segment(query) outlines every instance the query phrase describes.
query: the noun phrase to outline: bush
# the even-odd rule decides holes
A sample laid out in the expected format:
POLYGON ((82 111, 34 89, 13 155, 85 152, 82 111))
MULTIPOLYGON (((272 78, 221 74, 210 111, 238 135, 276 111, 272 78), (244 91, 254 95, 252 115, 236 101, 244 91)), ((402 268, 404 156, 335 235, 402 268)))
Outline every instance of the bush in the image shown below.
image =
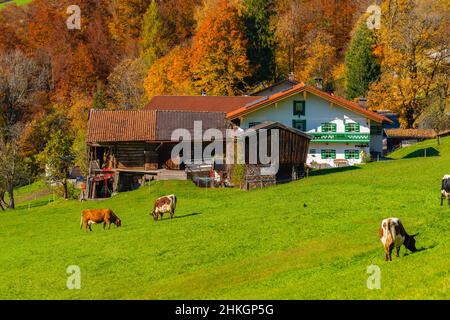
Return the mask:
POLYGON ((241 187, 244 182, 245 176, 245 165, 243 164, 234 164, 233 167, 233 171, 232 182, 235 187, 237 187, 235 186, 241 187))
MULTIPOLYGON (((80 189, 75 188, 74 184, 68 182, 67 188, 68 194, 68 199, 73 199, 78 200, 80 195, 81 191, 80 189)), ((64 195, 64 187, 60 184, 56 185, 58 186, 54 186, 50 188, 55 192, 57 196, 62 198, 64 195)))

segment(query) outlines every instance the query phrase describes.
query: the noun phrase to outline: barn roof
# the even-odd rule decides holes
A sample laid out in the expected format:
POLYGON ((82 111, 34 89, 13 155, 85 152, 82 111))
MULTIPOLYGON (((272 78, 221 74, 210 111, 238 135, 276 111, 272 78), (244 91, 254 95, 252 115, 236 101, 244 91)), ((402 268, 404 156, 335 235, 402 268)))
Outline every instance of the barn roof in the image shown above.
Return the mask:
POLYGON ((224 134, 227 125, 225 112, 197 112, 185 111, 163 110, 96 110, 92 109, 89 116, 87 138, 87 143, 110 142, 154 141, 171 141, 171 134, 176 129, 184 129, 188 130, 193 138, 194 126, 194 121, 201 121, 202 127, 202 133, 206 130, 211 128, 218 129, 224 134))
POLYGON ((87 143, 102 142, 129 141, 144 141, 155 140, 156 132, 156 111, 134 110, 97 110, 91 109, 89 115, 87 135, 87 143))
POLYGON ((431 139, 436 137, 436 134, 434 130, 430 129, 385 129, 386 136, 389 138, 414 138, 431 139))
POLYGON ((260 99, 262 97, 254 96, 154 96, 146 107, 147 110, 173 110, 196 111, 223 112, 230 112, 240 108, 250 103, 252 103, 260 99))

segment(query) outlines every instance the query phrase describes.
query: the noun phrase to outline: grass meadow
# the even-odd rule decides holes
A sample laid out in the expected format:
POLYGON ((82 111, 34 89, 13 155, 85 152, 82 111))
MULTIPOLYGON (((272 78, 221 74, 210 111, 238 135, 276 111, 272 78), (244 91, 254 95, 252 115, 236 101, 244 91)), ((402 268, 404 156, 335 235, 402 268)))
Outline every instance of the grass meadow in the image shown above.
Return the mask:
POLYGON ((247 192, 234 189, 209 190, 198 188, 188 181, 160 181, 132 192, 123 193, 109 200, 82 203, 58 199, 54 202, 49 201, 50 194, 41 193, 45 186, 31 186, 18 190, 18 198, 24 199, 16 211, 0 212, 0 299, 446 299, 450 298, 450 207, 440 205, 440 178, 450 171, 450 138, 444 138, 440 147, 433 139, 393 153, 390 161, 376 162, 348 168, 316 171, 308 178, 287 184, 247 192), (378 238, 379 224, 384 217, 399 216, 409 233, 421 232, 416 238, 419 251, 412 254, 401 249, 400 258, 393 257, 393 262, 385 262, 382 245, 378 238), (80 228, 80 213, 83 208, 112 208, 122 220, 124 226, 104 231, 100 225, 93 226, 93 232, 85 234, 80 228), (173 192, 179 197, 175 218, 154 222, 149 214, 155 197, 173 192), (66 286, 68 275, 66 268, 75 264, 81 269, 81 290, 69 290, 66 286), (381 268, 381 289, 372 291, 367 288, 368 266, 374 264, 381 268), (421 152, 427 147, 436 151, 425 158, 421 152))

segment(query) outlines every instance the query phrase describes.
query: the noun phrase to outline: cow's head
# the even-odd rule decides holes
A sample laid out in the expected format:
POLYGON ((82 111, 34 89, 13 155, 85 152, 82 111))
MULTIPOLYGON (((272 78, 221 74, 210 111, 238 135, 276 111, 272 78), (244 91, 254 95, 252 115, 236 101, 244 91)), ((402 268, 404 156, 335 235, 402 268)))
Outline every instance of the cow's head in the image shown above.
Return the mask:
POLYGON ((413 235, 408 235, 406 236, 404 244, 407 249, 413 252, 417 252, 416 243, 415 237, 419 234, 418 233, 413 235))
POLYGON ((121 221, 118 217, 115 222, 115 225, 118 227, 122 226, 121 225, 121 221))
POLYGON ((157 221, 158 219, 158 214, 156 210, 154 210, 151 212, 151 216, 152 215, 154 220, 157 221))

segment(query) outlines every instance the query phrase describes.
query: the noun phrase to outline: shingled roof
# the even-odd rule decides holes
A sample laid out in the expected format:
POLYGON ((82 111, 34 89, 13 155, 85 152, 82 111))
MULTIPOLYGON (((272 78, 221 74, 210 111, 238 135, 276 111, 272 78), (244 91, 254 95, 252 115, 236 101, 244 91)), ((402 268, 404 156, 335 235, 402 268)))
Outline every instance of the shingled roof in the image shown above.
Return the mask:
POLYGON ((97 110, 91 109, 89 115, 87 135, 87 143, 102 142, 131 141, 148 141, 155 140, 156 134, 156 111, 136 110, 97 110))
POLYGON ((170 110, 193 111, 225 112, 230 112, 240 108, 250 103, 252 103, 260 99, 262 97, 254 96, 154 96, 146 107, 147 110, 170 110))
POLYGON ((87 136, 87 143, 94 143, 116 142, 157 141, 171 141, 171 135, 174 130, 179 129, 187 129, 193 138, 194 124, 195 121, 201 121, 202 125, 202 131, 212 128, 217 129, 224 133, 227 125, 225 112, 197 112, 185 111, 163 110, 96 110, 92 109, 89 116, 87 136))

